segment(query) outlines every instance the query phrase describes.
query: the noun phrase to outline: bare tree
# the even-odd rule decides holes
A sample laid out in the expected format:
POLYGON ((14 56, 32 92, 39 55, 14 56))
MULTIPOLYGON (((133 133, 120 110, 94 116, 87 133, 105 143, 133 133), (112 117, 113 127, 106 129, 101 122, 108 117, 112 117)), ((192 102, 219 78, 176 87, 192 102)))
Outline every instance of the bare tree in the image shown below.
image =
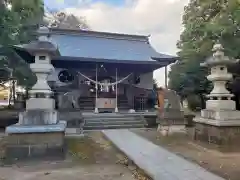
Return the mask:
POLYGON ((50 27, 58 28, 69 29, 74 29, 89 30, 90 28, 87 23, 85 17, 81 17, 79 18, 75 16, 72 14, 68 14, 62 11, 56 12, 57 13, 52 13, 48 11, 45 11, 45 15, 44 22, 46 24, 50 27))

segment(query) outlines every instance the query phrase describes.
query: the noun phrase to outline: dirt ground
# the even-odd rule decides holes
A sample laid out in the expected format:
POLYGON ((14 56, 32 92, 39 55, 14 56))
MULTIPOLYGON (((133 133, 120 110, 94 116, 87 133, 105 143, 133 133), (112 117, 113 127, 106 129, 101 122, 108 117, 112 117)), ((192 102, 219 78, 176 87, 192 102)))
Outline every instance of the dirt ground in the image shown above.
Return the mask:
POLYGON ((176 132, 172 134, 167 137, 160 135, 160 133, 155 130, 134 130, 132 131, 151 141, 157 145, 164 147, 172 152, 181 156, 188 160, 192 161, 198 164, 204 168, 228 180, 240 180, 240 153, 222 153, 218 151, 213 149, 209 145, 205 144, 201 144, 192 140, 183 132, 176 132))
POLYGON ((148 180, 136 167, 132 166, 128 166, 122 162, 126 162, 126 157, 117 151, 103 136, 101 132, 93 132, 83 137, 67 137, 67 141, 69 149, 68 156, 65 161, 57 162, 43 162, 19 163, 14 165, 10 167, 0 167, 0 180, 67 180, 112 180, 148 180))

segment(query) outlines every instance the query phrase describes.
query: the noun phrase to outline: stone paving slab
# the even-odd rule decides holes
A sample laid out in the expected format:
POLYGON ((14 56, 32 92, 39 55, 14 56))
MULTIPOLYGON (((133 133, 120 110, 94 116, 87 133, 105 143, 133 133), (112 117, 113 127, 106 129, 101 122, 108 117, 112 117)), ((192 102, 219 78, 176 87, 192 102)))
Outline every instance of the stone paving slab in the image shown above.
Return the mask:
POLYGON ((188 161, 183 158, 172 153, 161 147, 156 145, 151 142, 128 130, 104 130, 102 131, 109 140, 132 160, 133 160, 136 165, 142 169, 151 177, 155 180, 224 180, 224 179, 213 174, 198 165, 188 161))

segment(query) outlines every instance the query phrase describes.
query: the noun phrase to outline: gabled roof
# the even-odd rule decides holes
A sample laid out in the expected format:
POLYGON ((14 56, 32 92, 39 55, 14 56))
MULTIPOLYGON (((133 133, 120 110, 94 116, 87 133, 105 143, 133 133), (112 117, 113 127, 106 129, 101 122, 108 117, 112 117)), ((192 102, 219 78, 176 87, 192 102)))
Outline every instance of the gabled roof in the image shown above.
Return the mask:
POLYGON ((140 61, 153 61, 158 60, 169 61, 170 64, 175 61, 176 57, 171 56, 159 53, 150 45, 149 41, 148 36, 132 35, 112 33, 101 32, 80 30, 73 30, 65 29, 51 28, 49 40, 56 45, 59 49, 60 53, 63 58, 66 57, 93 59, 105 59, 109 60, 140 61))
MULTIPOLYGON (((121 73, 138 72, 151 72, 157 69, 168 65, 176 61, 177 57, 167 55, 159 53, 149 44, 149 36, 133 35, 112 33, 91 31, 81 30, 50 28, 48 40, 56 46, 59 54, 53 58, 51 62, 55 67, 62 68, 71 68, 94 69, 96 68, 96 64, 103 64, 108 69, 112 69, 114 75, 116 66, 121 73)), ((29 51, 26 44, 14 46, 15 52, 29 63, 34 62, 34 58, 29 51)))

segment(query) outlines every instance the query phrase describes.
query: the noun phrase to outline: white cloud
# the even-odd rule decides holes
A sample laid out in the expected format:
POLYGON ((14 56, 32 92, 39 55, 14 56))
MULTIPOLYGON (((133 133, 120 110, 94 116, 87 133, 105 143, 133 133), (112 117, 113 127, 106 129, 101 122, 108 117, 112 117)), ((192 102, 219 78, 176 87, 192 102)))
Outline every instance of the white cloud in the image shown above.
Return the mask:
MULTIPOLYGON (((85 16, 89 25, 93 30, 100 31, 116 32, 123 33, 136 34, 151 35, 150 39, 151 43, 155 49, 159 52, 168 54, 175 55, 177 51, 176 47, 176 43, 179 38, 181 30, 182 30, 181 21, 184 6, 189 0, 126 0, 126 4, 122 6, 115 6, 107 4, 101 2, 84 4, 78 8, 70 8, 66 9, 66 12, 72 13, 77 16, 85 16)), ((164 68, 155 71, 154 76, 158 81, 160 85, 164 85, 164 68)))

